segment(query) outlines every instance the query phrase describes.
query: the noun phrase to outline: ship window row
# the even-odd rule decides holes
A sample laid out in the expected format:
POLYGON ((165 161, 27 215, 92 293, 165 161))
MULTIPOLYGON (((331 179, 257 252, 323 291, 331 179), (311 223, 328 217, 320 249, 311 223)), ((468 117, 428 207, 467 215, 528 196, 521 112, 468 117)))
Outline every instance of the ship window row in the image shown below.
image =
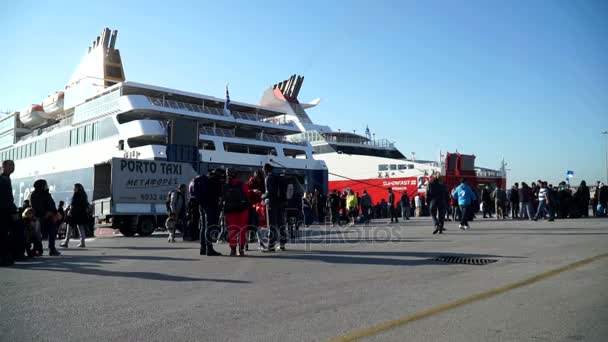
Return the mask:
MULTIPOLYGON (((242 144, 236 143, 224 142, 223 147, 226 152, 260 155, 268 155, 277 156, 277 152, 276 148, 267 146, 252 145, 242 144)), ((284 148, 283 152, 286 157, 296 158, 300 158, 304 159, 307 158, 305 150, 284 148)), ((199 140, 199 149, 204 150, 215 151, 216 147, 215 142, 211 140, 199 140)))
POLYGON ((70 147, 106 138, 119 133, 111 118, 105 118, 103 120, 89 124, 56 134, 50 137, 38 140, 1 152, 0 156, 2 160, 18 160, 36 156, 41 154, 61 150, 70 147))
POLYGON ((378 171, 387 171, 392 170, 390 171, 399 170, 414 169, 414 165, 412 164, 379 164, 378 167, 378 171))

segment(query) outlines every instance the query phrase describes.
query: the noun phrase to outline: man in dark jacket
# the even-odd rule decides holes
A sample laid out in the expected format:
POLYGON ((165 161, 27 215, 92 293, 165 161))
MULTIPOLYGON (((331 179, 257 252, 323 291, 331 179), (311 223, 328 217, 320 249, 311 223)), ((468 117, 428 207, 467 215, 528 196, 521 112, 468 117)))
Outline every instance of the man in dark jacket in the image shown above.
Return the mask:
POLYGON ((509 200, 511 205, 511 215, 514 220, 519 218, 519 184, 515 183, 512 188, 510 194, 509 200))
POLYGON ((400 202, 402 218, 404 220, 409 220, 410 212, 410 200, 407 194, 407 189, 404 189, 400 198, 400 202))
POLYGON ((396 211, 395 204, 396 206, 395 196, 392 190, 392 188, 388 188, 388 209, 391 221, 391 223, 398 223, 398 217, 396 213, 396 211))
POLYGON ((213 256, 222 255, 213 249, 213 243, 218 239, 220 231, 219 222, 220 208, 219 210, 220 199, 222 195, 222 186, 220 178, 224 171, 220 169, 218 170, 209 170, 207 174, 204 178, 199 180, 193 191, 200 205, 200 211, 199 211, 201 223, 200 240, 200 255, 213 256))
POLYGON ((521 218, 524 219, 532 220, 534 216, 532 205, 532 195, 533 197, 532 189, 524 182, 522 182, 522 185, 519 191, 520 211, 521 218))
POLYGON ((17 208, 14 201, 10 176, 14 171, 14 162, 11 160, 7 160, 2 163, 2 174, 0 177, 0 266, 10 266, 15 262, 10 255, 9 237, 9 233, 17 220, 18 219, 17 208))
POLYGON ((503 190, 500 184, 498 184, 496 189, 492 192, 491 197, 494 201, 495 205, 496 220, 503 219, 505 219, 505 209, 507 198, 506 192, 503 190))
POLYGON ((433 234, 441 233, 445 230, 444 227, 444 222, 445 214, 447 206, 447 200, 446 196, 447 192, 445 187, 440 181, 437 177, 432 180, 427 189, 426 196, 426 201, 430 209, 430 213, 432 217, 435 228, 433 234))
POLYGON ((601 206, 602 210, 602 216, 606 216, 608 213, 608 207, 607 209, 608 203, 608 186, 605 185, 601 183, 598 192, 598 204, 601 206))
POLYGON ((488 187, 486 185, 482 191, 481 195, 481 199, 483 204, 483 218, 484 218, 488 217, 485 215, 488 215, 490 219, 491 217, 492 219, 492 213, 491 207, 492 209, 492 203, 491 194, 488 187))
POLYGON ((55 216, 57 212, 55 203, 49 191, 49 187, 45 179, 39 179, 34 182, 34 191, 31 193, 30 198, 31 203, 35 216, 40 223, 42 230, 46 230, 48 234, 48 240, 49 256, 59 256, 61 253, 57 251, 55 246, 56 230, 55 216))
POLYGON ((339 214, 340 206, 340 197, 336 189, 328 196, 327 205, 328 209, 330 212, 332 226, 335 226, 335 224, 341 225, 340 220, 339 214))
POLYGON ((371 196, 368 194, 366 190, 363 190, 363 195, 360 200, 359 203, 361 207, 365 220, 365 222, 367 225, 370 221, 371 216, 371 212, 373 204, 371 196))
POLYGON ((583 217, 588 217, 589 212, 590 192, 589 188, 587 186, 585 181, 583 180, 577 190, 574 195, 576 202, 578 214, 583 217))
POLYGON ((263 249, 263 252, 274 252, 275 250, 276 241, 279 240, 280 250, 285 250, 285 246, 287 239, 286 228, 283 221, 285 206, 285 200, 280 177, 274 174, 272 165, 267 163, 264 166, 266 192, 264 193, 262 197, 265 202, 267 210, 267 220, 269 228, 269 238, 267 247, 263 249))

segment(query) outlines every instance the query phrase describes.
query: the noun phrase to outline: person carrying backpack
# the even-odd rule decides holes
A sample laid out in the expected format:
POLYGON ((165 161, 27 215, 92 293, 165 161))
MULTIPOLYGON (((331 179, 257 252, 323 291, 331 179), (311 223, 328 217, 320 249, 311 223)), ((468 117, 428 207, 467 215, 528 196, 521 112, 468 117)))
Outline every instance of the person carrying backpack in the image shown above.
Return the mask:
POLYGON ((228 237, 229 245, 231 249, 230 256, 237 256, 236 248, 238 242, 239 250, 239 256, 245 256, 245 247, 247 242, 246 235, 249 216, 249 202, 247 197, 248 189, 247 185, 237 178, 237 171, 231 167, 226 170, 227 180, 223 195, 223 206, 226 223, 228 230, 228 237))
MULTIPOLYGON (((181 184, 177 190, 170 191, 168 198, 168 214, 175 214, 176 222, 176 226, 184 233, 184 225, 186 221, 186 184, 181 184)), ((169 242, 174 242, 174 235, 170 231, 169 242)))

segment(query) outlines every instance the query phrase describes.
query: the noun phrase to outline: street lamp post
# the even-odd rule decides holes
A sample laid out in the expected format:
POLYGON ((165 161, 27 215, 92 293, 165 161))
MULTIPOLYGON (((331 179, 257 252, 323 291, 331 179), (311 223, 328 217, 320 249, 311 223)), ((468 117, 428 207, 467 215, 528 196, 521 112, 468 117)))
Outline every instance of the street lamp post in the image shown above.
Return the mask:
POLYGON ((605 150, 605 154, 606 172, 606 183, 604 184, 608 184, 608 131, 605 131, 601 132, 604 137, 605 150))

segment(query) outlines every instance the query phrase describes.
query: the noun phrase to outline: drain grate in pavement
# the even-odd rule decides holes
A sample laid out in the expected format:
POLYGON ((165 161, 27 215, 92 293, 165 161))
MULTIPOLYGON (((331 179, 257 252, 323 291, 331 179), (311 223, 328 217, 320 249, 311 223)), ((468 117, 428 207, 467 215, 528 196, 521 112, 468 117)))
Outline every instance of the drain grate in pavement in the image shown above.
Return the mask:
POLYGON ((476 258, 456 256, 440 256, 432 260, 435 261, 455 264, 478 265, 485 265, 493 263, 499 261, 496 259, 492 259, 476 258))

